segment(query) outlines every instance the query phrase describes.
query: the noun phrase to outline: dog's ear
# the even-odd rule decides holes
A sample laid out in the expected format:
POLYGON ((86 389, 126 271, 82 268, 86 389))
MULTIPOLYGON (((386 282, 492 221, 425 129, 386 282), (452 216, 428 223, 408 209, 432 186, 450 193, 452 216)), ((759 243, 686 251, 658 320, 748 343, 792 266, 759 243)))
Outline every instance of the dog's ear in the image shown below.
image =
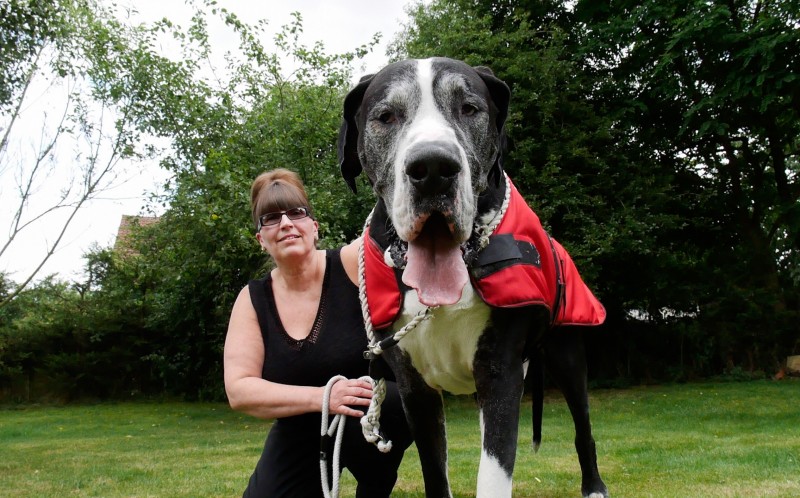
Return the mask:
POLYGON ((497 158, 488 175, 490 180, 498 187, 503 178, 502 156, 505 149, 506 141, 504 126, 508 113, 510 98, 510 90, 507 84, 495 76, 493 72, 488 67, 482 66, 478 66, 474 68, 489 89, 490 95, 497 111, 496 120, 496 125, 498 133, 498 153, 497 158))
POLYGON ((344 102, 343 118, 338 137, 338 157, 341 174, 352 191, 356 193, 356 177, 361 173, 362 169, 357 149, 358 137, 358 129, 356 123, 356 116, 360 109, 364 94, 374 75, 366 75, 360 79, 359 83, 346 95, 344 102))
POLYGON ((504 126, 508 113, 510 98, 510 90, 507 84, 495 76, 490 68, 483 66, 478 66, 474 68, 478 74, 487 86, 489 90, 492 100, 497 109, 496 124, 498 133, 502 134, 504 126))

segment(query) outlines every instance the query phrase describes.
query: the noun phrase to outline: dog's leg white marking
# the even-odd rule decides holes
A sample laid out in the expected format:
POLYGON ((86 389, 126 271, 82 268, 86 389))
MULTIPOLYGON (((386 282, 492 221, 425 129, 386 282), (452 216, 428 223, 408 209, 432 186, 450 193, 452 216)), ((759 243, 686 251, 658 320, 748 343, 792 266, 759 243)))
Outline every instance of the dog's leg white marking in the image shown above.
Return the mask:
POLYGON ((482 449, 479 467, 477 485, 477 498, 500 498, 512 496, 512 478, 503 469, 495 457, 487 453, 483 440, 485 439, 485 429, 483 412, 481 409, 480 416, 480 420, 482 439, 482 449))

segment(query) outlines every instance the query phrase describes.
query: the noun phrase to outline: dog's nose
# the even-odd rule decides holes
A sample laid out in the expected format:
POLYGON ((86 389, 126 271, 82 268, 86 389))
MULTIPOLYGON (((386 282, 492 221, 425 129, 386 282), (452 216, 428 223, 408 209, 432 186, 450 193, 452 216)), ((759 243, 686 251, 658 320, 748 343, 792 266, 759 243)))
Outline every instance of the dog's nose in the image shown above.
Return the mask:
POLYGON ((443 193, 451 187, 461 169, 458 152, 454 144, 443 142, 427 142, 412 148, 407 154, 405 171, 411 183, 418 192, 423 195, 429 195, 443 193))

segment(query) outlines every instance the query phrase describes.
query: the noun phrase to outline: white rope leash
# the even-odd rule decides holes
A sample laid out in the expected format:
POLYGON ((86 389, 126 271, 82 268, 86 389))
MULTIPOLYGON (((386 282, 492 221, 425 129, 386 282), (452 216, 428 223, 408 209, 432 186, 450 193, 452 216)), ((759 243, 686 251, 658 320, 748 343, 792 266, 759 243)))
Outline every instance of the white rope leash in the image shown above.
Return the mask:
POLYGON ((321 429, 320 434, 323 441, 328 437, 332 436, 336 431, 336 436, 333 453, 332 472, 332 487, 328 488, 327 454, 324 447, 320 447, 320 471, 323 494, 325 498, 337 498, 339 494, 340 464, 340 454, 345 425, 342 414, 337 414, 328 425, 330 396, 334 384, 341 380, 346 380, 346 377, 338 375, 331 378, 326 385, 323 395, 321 421, 321 429))
POLYGON ((384 437, 380 432, 380 424, 381 406, 386 394, 386 384, 385 379, 376 380, 369 378, 373 385, 373 396, 367 411, 360 421, 362 428, 362 433, 366 441, 376 445, 377 449, 383 453, 388 453, 392 448, 392 442, 384 437))
MULTIPOLYGON (((380 424, 381 406, 386 394, 386 382, 384 378, 376 379, 372 379, 373 383, 373 395, 366 414, 361 419, 362 430, 365 440, 376 445, 380 452, 387 453, 392 449, 392 442, 384 438, 380 431, 380 424)), ((374 359, 384 353, 384 348, 375 336, 367 299, 365 275, 366 271, 365 256, 366 233, 374 213, 374 209, 366 219, 358 255, 359 281, 359 295, 366 334, 369 340, 368 350, 374 359)), ((408 323, 387 340, 393 345, 400 341, 407 333, 415 328, 420 322, 431 317, 432 308, 426 306, 408 323)))
POLYGON ((506 187, 503 202, 501 208, 490 222, 482 226, 475 226, 475 230, 479 235, 479 250, 484 249, 489 243, 489 238, 493 233, 504 217, 510 202, 511 192, 511 185, 509 177, 504 174, 505 185, 506 187))
MULTIPOLYGON (((322 441, 326 441, 326 437, 332 437, 336 433, 332 457, 333 459, 331 467, 332 476, 332 486, 328 488, 328 480, 327 457, 326 449, 321 444, 320 453, 320 468, 321 482, 324 498, 338 498, 339 494, 339 486, 341 470, 340 457, 345 425, 345 415, 341 414, 335 415, 329 424, 330 398, 333 386, 338 382, 342 380, 348 380, 345 376, 337 375, 330 379, 326 385, 323 393, 320 436, 322 441)), ((372 379, 368 376, 363 376, 359 380, 367 381, 372 383, 372 379)))
MULTIPOLYGON (((384 438, 380 432, 380 419, 382 403, 386 395, 386 383, 384 378, 375 380, 371 379, 373 386, 373 395, 366 413, 361 419, 362 433, 366 441, 375 444, 380 452, 387 453, 392 449, 392 442, 384 438)), ((383 350, 375 336, 369 309, 366 292, 365 238, 367 229, 374 213, 374 208, 365 221, 361 243, 359 245, 358 261, 359 271, 359 296, 365 329, 369 341, 368 350, 374 357, 382 354, 383 350)))

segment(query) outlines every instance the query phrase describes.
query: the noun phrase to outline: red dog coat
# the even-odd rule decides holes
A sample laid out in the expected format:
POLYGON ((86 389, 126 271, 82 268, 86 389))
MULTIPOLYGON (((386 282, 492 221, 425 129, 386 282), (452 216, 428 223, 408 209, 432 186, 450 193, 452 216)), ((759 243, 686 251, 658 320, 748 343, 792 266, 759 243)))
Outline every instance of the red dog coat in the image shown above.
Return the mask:
MULTIPOLYGON (((474 264, 469 268, 473 287, 486 304, 495 307, 518 307, 532 305, 544 305, 550 310, 554 325, 598 325, 604 322, 606 314, 604 308, 582 280, 571 258, 565 249, 545 232, 537 215, 533 212, 509 180, 508 184, 511 189, 509 205, 503 218, 489 239, 489 243, 478 255, 474 264)), ((400 286, 402 271, 388 266, 378 245, 370 236, 368 227, 365 233, 365 277, 368 305, 374 329, 388 328, 399 315, 403 299, 400 286)))

